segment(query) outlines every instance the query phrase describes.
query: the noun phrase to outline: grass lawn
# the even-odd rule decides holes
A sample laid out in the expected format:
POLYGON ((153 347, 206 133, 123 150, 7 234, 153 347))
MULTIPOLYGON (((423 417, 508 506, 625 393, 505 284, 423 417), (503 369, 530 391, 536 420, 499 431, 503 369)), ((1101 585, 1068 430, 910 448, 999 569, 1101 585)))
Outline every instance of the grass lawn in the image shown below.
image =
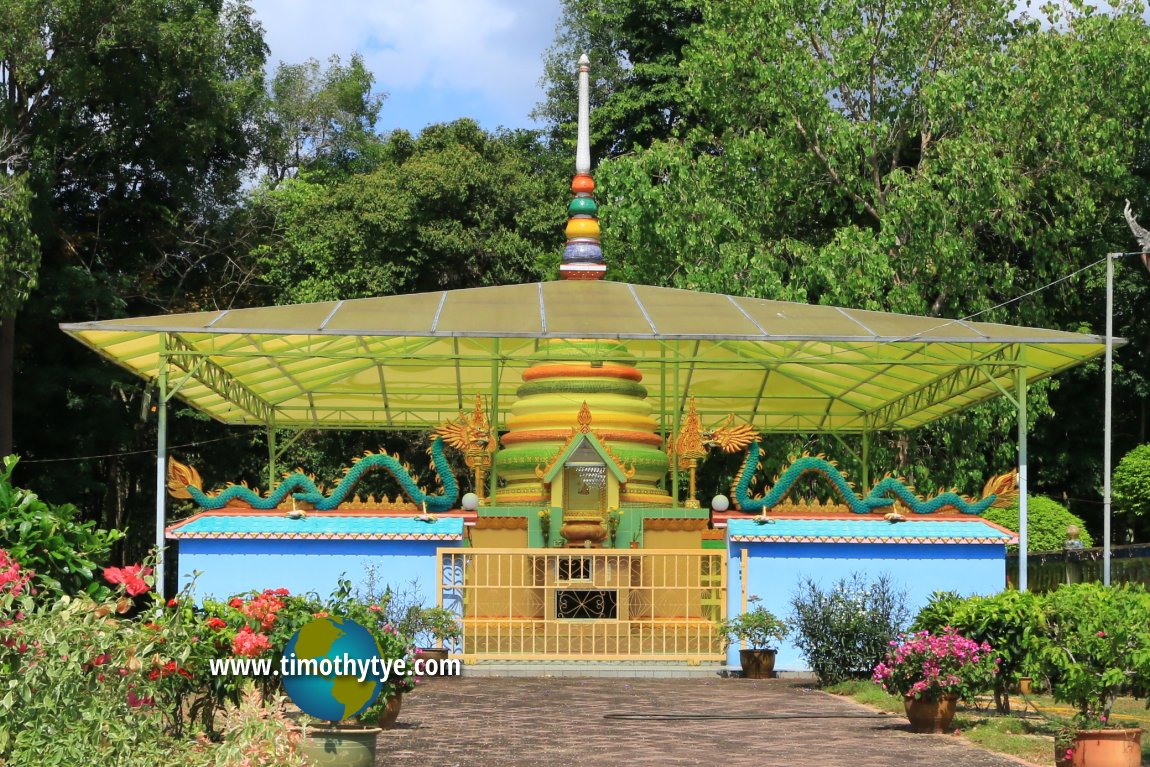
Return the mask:
MULTIPOLYGON (((1058 727, 1034 709, 1051 716, 1069 717, 1074 713, 1072 709, 1057 703, 1049 695, 1032 695, 1028 700, 1016 695, 1011 697, 1012 715, 1002 716, 995 713, 992 699, 979 699, 976 706, 960 706, 953 725, 969 741, 989 750, 1014 756, 1038 765, 1053 765, 1053 732, 1058 727)), ((902 701, 888 694, 871 681, 850 681, 824 688, 826 692, 850 697, 862 704, 896 714, 904 714, 902 701)), ((1112 712, 1112 720, 1150 730, 1150 714, 1143 701, 1123 697, 1117 701, 1112 712)), ((1150 736, 1144 734, 1142 742, 1142 765, 1150 764, 1150 736)))

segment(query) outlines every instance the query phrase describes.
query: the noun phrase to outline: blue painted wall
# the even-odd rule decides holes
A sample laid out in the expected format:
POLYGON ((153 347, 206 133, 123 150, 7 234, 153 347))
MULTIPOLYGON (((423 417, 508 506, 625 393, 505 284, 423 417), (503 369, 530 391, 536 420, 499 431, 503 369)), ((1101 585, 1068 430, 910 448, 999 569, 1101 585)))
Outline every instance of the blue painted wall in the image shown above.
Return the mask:
POLYGON ((436 600, 436 548, 454 548, 462 544, 449 541, 410 541, 185 539, 179 543, 178 566, 181 587, 190 580, 194 571, 201 571, 196 580, 195 594, 197 601, 207 597, 222 598, 254 589, 287 588, 293 593, 315 592, 324 598, 335 589, 339 579, 344 576, 357 586, 363 586, 369 565, 374 565, 377 591, 389 585, 395 589, 410 590, 413 581, 417 581, 424 605, 433 606, 436 600))
MULTIPOLYGON (((996 593, 1005 587, 1005 546, 1000 544, 872 544, 730 542, 729 546, 728 591, 728 614, 733 617, 741 612, 741 582, 746 579, 748 596, 759 596, 760 604, 785 621, 791 614, 790 600, 799 583, 809 577, 824 588, 859 571, 871 579, 887 573, 895 587, 906 590, 912 617, 935 590, 954 590, 963 595, 996 593), (741 573, 741 551, 745 547, 748 552, 747 573, 741 573)), ((786 671, 809 670, 806 662, 792 641, 793 637, 783 642, 776 659, 776 669, 786 671)), ((739 667, 738 643, 728 650, 728 666, 739 667)))

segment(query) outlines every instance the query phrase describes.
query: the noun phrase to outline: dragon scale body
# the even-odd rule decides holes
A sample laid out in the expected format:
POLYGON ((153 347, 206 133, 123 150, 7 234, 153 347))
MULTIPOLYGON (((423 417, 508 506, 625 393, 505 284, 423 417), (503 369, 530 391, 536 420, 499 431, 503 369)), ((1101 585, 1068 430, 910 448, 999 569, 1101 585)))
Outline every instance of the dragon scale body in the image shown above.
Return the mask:
POLYGON ((324 495, 312 478, 298 471, 289 475, 266 496, 262 496, 245 486, 233 484, 217 494, 206 494, 191 484, 186 490, 200 507, 210 510, 222 509, 232 502, 240 501, 254 509, 265 510, 275 509, 289 496, 298 501, 310 504, 317 510, 327 511, 334 510, 345 501, 364 474, 376 468, 386 471, 394 477, 407 497, 418 506, 426 503, 428 512, 444 512, 452 509, 459 497, 459 489, 446 458, 442 440, 437 437, 432 443, 430 453, 433 465, 443 485, 443 495, 428 495, 421 489, 408 471, 397 458, 383 453, 367 455, 356 460, 328 495, 324 495))
POLYGON ((902 480, 888 476, 876 484, 866 496, 860 496, 833 463, 819 456, 804 456, 793 461, 769 491, 759 498, 752 498, 749 493, 749 487, 756 471, 761 453, 760 443, 756 441, 749 446, 747 456, 732 491, 737 507, 746 512, 758 512, 765 511, 781 503, 804 474, 814 472, 824 477, 832 486, 853 513, 866 514, 894 505, 896 498, 917 514, 933 514, 946 507, 953 507, 965 514, 979 515, 993 505, 999 496, 992 493, 975 502, 952 491, 945 492, 928 499, 919 498, 902 480))

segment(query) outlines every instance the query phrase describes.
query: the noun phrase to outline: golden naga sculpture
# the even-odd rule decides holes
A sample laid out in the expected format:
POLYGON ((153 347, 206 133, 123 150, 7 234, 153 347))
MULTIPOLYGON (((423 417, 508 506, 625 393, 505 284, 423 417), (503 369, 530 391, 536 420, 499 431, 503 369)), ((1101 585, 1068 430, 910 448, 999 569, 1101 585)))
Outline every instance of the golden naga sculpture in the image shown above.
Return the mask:
POLYGON ((462 409, 458 419, 448 421, 436 429, 436 434, 444 439, 446 444, 463 452, 465 465, 473 471, 475 491, 482 503, 486 500, 484 487, 486 474, 491 467, 496 444, 490 423, 483 407, 481 396, 476 393, 474 409, 469 413, 462 409))
POLYGON ((718 447, 724 452, 733 453, 743 449, 759 439, 759 433, 752 427, 745 424, 738 424, 734 414, 728 415, 726 421, 709 429, 703 429, 697 410, 694 396, 690 398, 687 416, 674 443, 674 448, 678 461, 678 469, 689 471, 689 487, 688 498, 685 504, 687 508, 699 508, 700 504, 696 497, 696 476, 698 461, 706 457, 711 448, 718 447))

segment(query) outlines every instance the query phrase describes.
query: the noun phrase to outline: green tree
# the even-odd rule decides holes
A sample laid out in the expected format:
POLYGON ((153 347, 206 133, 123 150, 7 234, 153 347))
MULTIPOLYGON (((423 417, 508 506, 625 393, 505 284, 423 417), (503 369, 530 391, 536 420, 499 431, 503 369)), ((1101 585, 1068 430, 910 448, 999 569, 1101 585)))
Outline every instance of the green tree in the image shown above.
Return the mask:
POLYGON ((1143 528, 1150 519, 1150 444, 1142 444, 1127 453, 1119 462, 1112 475, 1112 492, 1114 511, 1127 517, 1126 524, 1132 527, 1143 528))
MULTIPOLYGON (((979 319, 1070 329, 1100 326, 1101 314, 1093 273, 1057 284, 1023 301, 1013 301, 1024 290, 1043 286, 1128 243, 1120 215, 1123 195, 1145 195, 1145 152, 1150 93, 1140 81, 1149 38, 1140 3, 1123 3, 1106 12, 1078 6, 1039 21, 1015 14, 1015 4, 998 0, 919 4, 878 0, 786 3, 777 0, 708 2, 680 66, 686 78, 685 108, 695 119, 648 148, 604 162, 596 173, 602 198, 620 202, 603 206, 604 246, 613 275, 634 281, 755 296, 953 318, 979 314, 979 319)), ((875 465, 914 474, 919 486, 975 485, 978 477, 1012 464, 1013 407, 1000 402, 913 436, 879 435, 875 465)), ((1058 426, 1072 433, 1092 431, 1081 385, 1068 388, 1058 426)), ((1090 460, 1053 460, 1055 481, 1073 483, 1074 495, 1090 494, 1090 460)), ((1048 418, 1047 389, 1031 391, 1031 411, 1048 418)), ((1118 307, 1120 314, 1133 315, 1133 303, 1118 307)))
POLYGON ((577 110, 577 80, 574 69, 581 53, 591 57, 591 136, 593 157, 602 158, 649 146, 653 141, 670 137, 688 113, 683 87, 687 75, 679 68, 685 46, 703 17, 701 0, 564 0, 556 38, 545 59, 545 98, 533 114, 548 125, 551 139, 569 143, 568 153, 573 151, 577 110))
POLYGON ((391 133, 378 150, 379 162, 371 171, 333 180, 308 176, 287 182, 263 197, 261 203, 278 224, 273 237, 256 251, 268 283, 274 287, 279 302, 302 302, 513 283, 536 278, 551 264, 558 262, 562 245, 561 227, 565 196, 562 176, 551 171, 549 156, 530 133, 488 134, 468 119, 430 127, 414 138, 402 130, 391 133))
POLYGON ((237 198, 258 137, 256 115, 263 93, 264 42, 248 6, 231 0, 1 0, 0 5, 0 131, 20 141, 18 170, 27 172, 31 230, 40 242, 38 284, 16 319, 16 331, 0 344, 0 370, 10 364, 16 371, 14 396, 0 397, 0 413, 12 412, 17 447, 24 458, 18 471, 53 500, 71 500, 87 510, 103 509, 104 527, 123 527, 132 496, 152 493, 146 483, 146 458, 118 455, 155 445, 150 425, 139 420, 143 387, 60 334, 56 323, 197 307, 242 282, 231 270, 234 259, 219 243, 225 238, 227 211, 237 198), (38 463, 41 459, 93 454, 113 457, 78 462, 38 463))
POLYGON ((265 135, 260 156, 267 178, 273 186, 296 174, 302 168, 315 172, 321 169, 331 172, 364 169, 376 140, 375 125, 385 97, 372 91, 374 77, 359 54, 354 54, 345 66, 337 55, 330 58, 326 69, 322 69, 318 60, 310 59, 302 64, 281 63, 270 80, 264 116, 261 121, 265 135))

